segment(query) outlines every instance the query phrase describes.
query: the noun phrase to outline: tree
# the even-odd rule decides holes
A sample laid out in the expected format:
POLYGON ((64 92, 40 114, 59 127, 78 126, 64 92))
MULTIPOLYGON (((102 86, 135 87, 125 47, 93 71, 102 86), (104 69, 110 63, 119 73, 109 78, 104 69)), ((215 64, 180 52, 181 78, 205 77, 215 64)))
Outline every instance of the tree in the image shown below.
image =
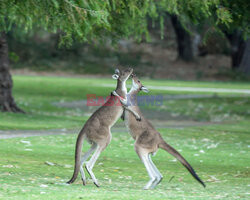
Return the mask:
POLYGON ((23 112, 17 106, 12 95, 12 88, 13 84, 9 70, 8 49, 8 45, 5 33, 12 29, 14 26, 22 29, 24 34, 30 31, 34 28, 43 28, 48 31, 60 33, 60 43, 70 45, 74 39, 82 42, 86 41, 90 42, 97 39, 104 40, 107 35, 111 36, 114 40, 120 37, 130 36, 132 33, 136 36, 146 33, 146 16, 149 10, 148 6, 150 2, 146 1, 147 2, 129 0, 125 1, 121 0, 113 1, 93 0, 85 1, 63 0, 24 0, 20 1, 12 0, 1 0, 0 3, 0 108, 2 111, 23 112))
MULTIPOLYGON (((231 46, 231 52, 232 68, 242 70, 242 59, 247 57, 247 51, 249 43, 246 42, 246 39, 249 38, 250 30, 250 5, 247 1, 243 0, 224 0, 220 1, 213 1, 207 2, 201 1, 200 3, 195 1, 190 1, 182 2, 183 9, 178 8, 178 3, 177 6, 178 14, 171 14, 171 20, 176 33, 177 42, 178 46, 178 51, 179 57, 183 60, 188 61, 192 60, 194 55, 192 49, 192 38, 191 34, 187 31, 189 25, 193 23, 196 24, 210 24, 210 28, 224 33, 228 40, 231 46), (205 8, 200 4, 206 4, 205 8), (181 13, 179 12, 181 9, 181 13)), ((246 66, 250 66, 250 62, 246 64, 247 60, 243 60, 246 66)), ((191 33, 193 31, 189 29, 191 33)))
POLYGON ((3 111, 22 112, 24 112, 19 108, 18 108, 12 96, 12 86, 13 84, 11 76, 9 72, 9 67, 8 50, 8 46, 6 38, 6 34, 3 32, 1 33, 0 34, 0 85, 0 102, 1 108, 3 111))
POLYGON ((249 39, 245 42, 245 46, 244 53, 241 60, 240 67, 239 67, 242 72, 248 74, 250 74, 250 39, 249 39))
MULTIPOLYGON (((218 19, 216 23, 219 29, 224 33, 228 40, 231 46, 231 51, 232 69, 238 69, 243 72, 250 74, 250 69, 246 70, 246 67, 242 67, 243 65, 250 67, 250 60, 247 55, 249 50, 249 42, 245 41, 248 40, 249 41, 250 31, 250 5, 248 1, 242 0, 222 0, 216 12, 216 16, 227 23, 221 23, 218 19)), ((217 20, 214 17, 213 20, 217 20)))
POLYGON ((171 21, 175 31, 176 37, 178 54, 178 58, 185 61, 193 61, 194 59, 193 42, 191 34, 187 31, 184 28, 176 15, 171 15, 171 21))
POLYGON ((245 48, 245 42, 243 37, 241 31, 237 30, 235 30, 232 32, 224 31, 225 35, 227 38, 231 46, 231 63, 232 69, 236 69, 240 66, 242 58, 245 48))
MULTIPOLYGON (((24 0, 20 1, 14 0, 0 0, 0 30, 1 34, 0 47, 0 59, 0 77, 7 77, 5 78, 0 78, 0 110, 19 112, 22 111, 16 107, 11 93, 12 85, 11 77, 9 72, 8 49, 7 43, 4 34, 10 30, 15 26, 23 29, 24 33, 30 32, 33 28, 42 28, 48 31, 60 33, 60 38, 61 44, 65 44, 70 45, 74 39, 81 42, 86 41, 90 42, 96 40, 104 40, 109 35, 113 40, 131 36, 139 41, 142 38, 149 39, 147 21, 148 17, 155 19, 159 18, 163 34, 164 24, 164 16, 166 12, 178 16, 183 25, 187 21, 197 23, 202 20, 216 15, 216 23, 226 24, 231 23, 232 15, 227 9, 225 12, 220 12, 220 1, 215 0, 207 1, 194 0, 190 1, 162 0, 157 1, 151 0, 85 0, 78 1, 74 0, 24 0)), ((239 4, 239 10, 241 9, 239 4)))

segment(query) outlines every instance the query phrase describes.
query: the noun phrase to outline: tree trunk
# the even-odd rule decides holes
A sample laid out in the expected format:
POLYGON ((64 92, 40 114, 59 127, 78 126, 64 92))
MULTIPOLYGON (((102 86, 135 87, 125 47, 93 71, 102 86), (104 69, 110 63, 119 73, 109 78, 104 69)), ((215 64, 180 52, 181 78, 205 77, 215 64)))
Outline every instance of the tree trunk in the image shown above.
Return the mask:
POLYGON ((11 76, 9 71, 10 67, 9 68, 8 50, 8 46, 6 36, 6 34, 2 32, 0 32, 0 109, 1 111, 16 112, 22 112, 23 114, 23 111, 19 108, 17 106, 12 95, 12 88, 13 84, 11 76))
POLYGON ((194 59, 193 43, 191 35, 184 29, 177 16, 175 15, 171 15, 171 19, 176 35, 176 39, 178 47, 178 58, 185 61, 193 61, 194 59))
POLYGON ((240 65, 239 70, 242 71, 242 72, 247 74, 250 75, 250 39, 248 39, 245 43, 245 47, 244 51, 240 65))
POLYGON ((242 57, 244 53, 245 45, 246 44, 242 36, 242 33, 238 30, 236 30, 231 33, 230 33, 226 31, 224 32, 229 41, 229 42, 231 46, 231 61, 232 69, 238 69, 240 65, 242 58, 242 57))

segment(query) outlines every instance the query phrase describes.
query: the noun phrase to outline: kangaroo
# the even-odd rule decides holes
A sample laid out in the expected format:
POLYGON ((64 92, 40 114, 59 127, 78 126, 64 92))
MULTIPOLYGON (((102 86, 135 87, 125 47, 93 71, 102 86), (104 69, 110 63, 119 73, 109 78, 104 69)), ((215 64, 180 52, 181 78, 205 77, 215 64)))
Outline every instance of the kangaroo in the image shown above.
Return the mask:
MULTIPOLYGON (((124 109, 130 109, 125 107, 120 104, 120 106, 113 104, 115 103, 112 98, 93 113, 91 117, 87 121, 81 130, 79 134, 76 142, 75 153, 75 161, 74 172, 72 178, 66 183, 70 184, 73 183, 76 179, 80 170, 82 180, 84 185, 86 185, 86 179, 84 171, 82 166, 89 157, 93 153, 92 157, 90 159, 86 164, 85 167, 87 171, 91 177, 95 185, 99 187, 98 182, 92 170, 98 158, 103 150, 107 147, 111 140, 111 133, 110 129, 121 116, 124 109), (82 145, 85 138, 91 145, 91 147, 81 158, 82 145)), ((119 71, 117 68, 112 78, 117 80, 117 86, 115 91, 111 94, 115 97, 113 93, 123 98, 125 102, 127 93, 126 82, 133 72, 133 68, 127 68, 129 69, 119 71)), ((132 111, 133 112, 137 120, 140 120, 140 116, 132 111)))
MULTIPOLYGON (((192 175, 195 179, 205 187, 204 183, 198 176, 194 170, 189 163, 185 160, 183 156, 172 147, 164 141, 161 135, 153 126, 142 114, 138 106, 137 101, 137 94, 141 91, 148 92, 148 89, 142 85, 139 79, 134 75, 132 75, 132 87, 128 94, 128 96, 131 100, 132 105, 128 105, 128 107, 141 116, 141 121, 139 122, 135 120, 130 113, 125 110, 124 112, 124 116, 126 125, 131 135, 135 141, 134 147, 136 152, 141 160, 145 166, 147 171, 150 178, 144 189, 152 189, 159 184, 163 177, 151 159, 151 154, 154 155, 157 151, 160 148, 166 151, 172 155, 180 161, 187 169, 192 175)), ((131 102, 126 102, 120 98, 122 104, 128 104, 131 102)))

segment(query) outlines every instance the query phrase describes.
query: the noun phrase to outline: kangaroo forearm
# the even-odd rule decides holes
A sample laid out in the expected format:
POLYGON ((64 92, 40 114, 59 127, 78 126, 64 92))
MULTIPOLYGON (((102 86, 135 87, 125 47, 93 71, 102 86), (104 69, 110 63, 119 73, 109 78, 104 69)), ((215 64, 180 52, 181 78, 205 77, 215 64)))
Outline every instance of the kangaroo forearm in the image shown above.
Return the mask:
POLYGON ((124 106, 123 106, 125 110, 129 111, 131 113, 136 117, 134 118, 141 118, 139 114, 128 107, 124 106))
POLYGON ((128 107, 128 104, 127 99, 123 99, 114 91, 113 90, 112 94, 117 97, 118 97, 124 109, 127 110, 133 114, 137 120, 140 120, 141 118, 139 114, 128 107))

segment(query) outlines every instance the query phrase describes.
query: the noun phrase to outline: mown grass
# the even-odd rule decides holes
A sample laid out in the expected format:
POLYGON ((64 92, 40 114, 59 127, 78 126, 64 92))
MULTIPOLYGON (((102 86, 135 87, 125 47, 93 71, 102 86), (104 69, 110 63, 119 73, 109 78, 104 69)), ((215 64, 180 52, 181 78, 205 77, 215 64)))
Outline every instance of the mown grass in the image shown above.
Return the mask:
MULTIPOLYGON (((112 87, 102 87, 103 84, 111 84, 115 85, 115 80, 104 78, 75 78, 55 77, 33 76, 14 76, 14 88, 13 92, 18 105, 28 113, 24 115, 22 114, 0 113, 0 129, 44 129, 81 127, 86 119, 88 118, 83 111, 76 108, 68 108, 58 107, 52 104, 56 102, 73 101, 86 99, 86 94, 95 94, 98 96, 108 96, 114 88, 112 87)), ((152 109, 159 109, 171 112, 174 116, 175 113, 185 115, 192 113, 192 118, 208 120, 214 117, 213 116, 215 111, 215 115, 218 109, 222 111, 219 112, 226 113, 234 106, 237 111, 239 106, 243 111, 249 115, 250 111, 245 107, 249 106, 249 99, 245 98, 243 100, 244 102, 240 105, 236 105, 235 102, 228 102, 229 98, 224 99, 218 98, 207 98, 209 99, 197 100, 193 99, 189 100, 182 100, 166 101, 166 108, 164 106, 152 109), (213 107, 214 106, 219 108, 215 110, 214 108, 211 117, 207 113, 208 107, 213 107), (221 105, 223 102, 227 103, 227 108, 222 109, 217 105, 218 101, 221 105), (194 109, 198 109, 203 112, 191 112, 194 109), (203 101, 204 103, 205 107, 201 108, 200 106, 203 101)), ((250 84, 246 83, 201 82, 181 81, 147 80, 141 80, 145 86, 165 86, 200 87, 246 89, 250 89, 250 84)), ((171 91, 151 90, 149 95, 162 94, 190 94, 190 92, 179 92, 171 91)), ((224 96, 226 94, 218 94, 224 96)), ((239 103, 241 100, 240 96, 239 103)))
POLYGON ((233 121, 250 120, 250 100, 249 96, 238 96, 233 97, 227 96, 214 96, 216 97, 211 97, 199 99, 192 98, 188 99, 168 100, 163 102, 163 105, 159 106, 149 106, 151 109, 169 113, 173 116, 177 117, 181 116, 190 118, 197 121, 223 122, 226 121, 233 121))
MULTIPOLYGON (((250 104, 246 96, 231 97, 224 94, 218 94, 217 98, 187 99, 174 99, 164 102, 161 107, 148 107, 152 112, 160 111, 168 113, 172 116, 182 116, 196 121, 217 122, 209 126, 200 126, 176 129, 165 128, 159 129, 166 141, 181 152, 183 156, 187 159, 207 185, 206 189, 196 182, 183 166, 167 153, 161 150, 156 155, 153 160, 165 178, 156 189, 149 191, 141 190, 148 180, 146 171, 133 149, 133 140, 127 132, 119 132, 113 131, 113 137, 111 143, 98 160, 94 169, 95 174, 99 180, 101 187, 97 189, 89 179, 87 186, 83 186, 79 177, 73 185, 65 185, 64 183, 69 180, 73 172, 74 148, 77 135, 44 136, 24 138, 19 138, 0 140, 0 199, 110 199, 205 199, 249 199, 250 164, 249 157, 250 130, 249 125, 250 104)), ((87 118, 85 111, 78 108, 65 108, 55 106, 54 102, 65 102, 86 99, 86 94, 96 94, 100 96, 107 96, 114 88, 97 86, 100 84, 111 84, 115 82, 110 79, 41 77, 37 76, 14 76, 14 95, 18 103, 28 114, 0 113, 0 130, 10 129, 24 129, 81 128, 87 118)), ((212 87, 250 89, 249 83, 220 83, 173 81, 142 80, 144 85, 153 85, 203 87, 212 87)), ((180 94, 180 92, 173 92, 153 90, 148 94, 180 94)), ((90 146, 84 142, 84 152, 90 146)))
MULTIPOLYGON (((248 126, 244 125, 245 132, 237 128, 232 124, 212 127, 208 129, 205 127, 201 127, 181 129, 161 129, 160 131, 168 142, 182 153, 195 169, 201 178, 205 181, 207 186, 205 189, 198 183, 194 180, 184 167, 168 154, 161 150, 152 158, 164 176, 163 180, 157 188, 151 191, 144 191, 142 188, 148 180, 147 173, 133 149, 133 141, 128 133, 120 133, 114 132, 112 142, 108 147, 101 155, 94 169, 94 171, 102 187, 98 188, 89 180, 87 186, 83 186, 79 177, 73 185, 65 185, 64 183, 71 177, 73 169, 74 147, 76 135, 54 136, 35 137, 0 140, 0 198, 3 199, 164 199, 247 199, 249 196, 249 183, 250 179, 249 164, 249 131, 248 126), (46 162, 51 163, 55 165, 47 165, 46 162), (174 176, 171 182, 168 181, 174 176)), ((85 152, 88 146, 85 142, 84 147, 85 152)))

